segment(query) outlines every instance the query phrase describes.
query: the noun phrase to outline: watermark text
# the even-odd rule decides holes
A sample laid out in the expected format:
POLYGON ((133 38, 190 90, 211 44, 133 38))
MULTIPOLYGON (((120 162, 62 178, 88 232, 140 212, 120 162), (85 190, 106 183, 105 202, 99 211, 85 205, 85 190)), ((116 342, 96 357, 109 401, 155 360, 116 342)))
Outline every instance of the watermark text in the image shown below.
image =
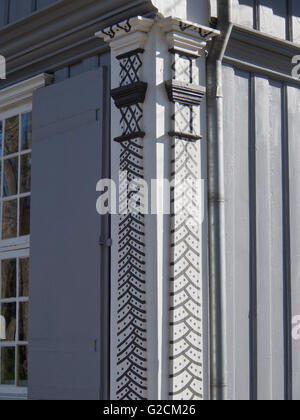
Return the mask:
POLYGON ((6 78, 6 60, 4 56, 0 55, 0 78, 1 80, 5 80, 6 78))
POLYGON ((0 340, 5 340, 6 338, 6 322, 4 317, 0 315, 0 340))
POLYGON ((293 69, 292 70, 292 77, 298 79, 300 79, 300 55, 297 55, 292 58, 293 69))

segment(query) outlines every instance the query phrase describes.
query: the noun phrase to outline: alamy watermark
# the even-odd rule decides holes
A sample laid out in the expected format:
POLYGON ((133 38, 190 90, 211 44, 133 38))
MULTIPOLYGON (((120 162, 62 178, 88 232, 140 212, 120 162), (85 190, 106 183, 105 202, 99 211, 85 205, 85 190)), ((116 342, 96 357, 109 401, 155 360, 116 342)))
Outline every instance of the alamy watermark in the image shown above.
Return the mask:
POLYGON ((138 178, 130 180, 127 171, 121 171, 119 174, 119 187, 112 179, 102 179, 97 183, 96 190, 100 195, 96 203, 96 207, 98 214, 103 215, 109 214, 114 215, 138 214, 149 215, 175 215, 188 217, 202 223, 204 219, 204 210, 205 184, 204 180, 195 178, 178 179, 174 178, 171 182, 167 179, 152 179, 149 184, 144 179, 138 178))
POLYGON ((292 77, 297 78, 295 79, 300 79, 300 55, 297 55, 292 58, 293 69, 292 70, 292 77))
POLYGON ((6 60, 4 56, 0 55, 0 78, 1 80, 5 80, 6 78, 6 60))
POLYGON ((296 341, 300 340, 300 315, 296 315, 298 316, 294 316, 292 322, 292 336, 295 341, 296 341))
POLYGON ((0 315, 0 340, 5 340, 6 338, 6 322, 4 317, 0 315))

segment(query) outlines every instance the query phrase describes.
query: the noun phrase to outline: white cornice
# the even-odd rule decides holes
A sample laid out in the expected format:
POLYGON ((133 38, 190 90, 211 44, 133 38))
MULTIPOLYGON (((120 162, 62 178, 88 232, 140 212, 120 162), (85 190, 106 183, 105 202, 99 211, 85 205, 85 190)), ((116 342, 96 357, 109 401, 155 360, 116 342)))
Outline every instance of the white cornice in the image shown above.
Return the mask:
POLYGON ((11 108, 19 106, 32 100, 32 96, 34 91, 45 86, 51 82, 53 76, 45 73, 43 73, 32 78, 28 79, 6 88, 0 91, 0 112, 6 111, 11 108))
POLYGON ((96 33, 96 37, 104 39, 105 42, 109 43, 111 48, 116 51, 120 54, 135 49, 139 48, 143 48, 147 40, 147 35, 154 23, 154 20, 141 17, 140 15, 136 17, 132 18, 115 25, 108 27, 103 30, 96 33))
POLYGON ((170 49, 175 49, 184 53, 196 55, 200 55, 202 50, 204 49, 208 41, 215 37, 220 35, 220 31, 201 25, 186 21, 182 21, 181 19, 172 17, 162 19, 159 23, 161 30, 165 33, 170 49))
POLYGON ((18 82, 33 75, 32 71, 39 72, 46 71, 53 72, 70 64, 81 61, 93 55, 99 55, 108 51, 108 46, 94 39, 95 32, 110 25, 125 20, 128 16, 146 15, 153 16, 157 11, 150 0, 64 0, 55 2, 51 6, 37 12, 28 17, 0 29, 0 54, 6 58, 7 64, 7 79, 5 84, 18 82))

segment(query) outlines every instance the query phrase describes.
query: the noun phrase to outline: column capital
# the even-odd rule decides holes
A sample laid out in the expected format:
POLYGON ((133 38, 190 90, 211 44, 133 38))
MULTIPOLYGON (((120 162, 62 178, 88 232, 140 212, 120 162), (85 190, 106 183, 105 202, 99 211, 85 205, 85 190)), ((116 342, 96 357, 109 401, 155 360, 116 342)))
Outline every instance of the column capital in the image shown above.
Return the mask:
POLYGON ((166 36, 170 49, 185 55, 200 56, 208 41, 214 37, 220 35, 220 31, 201 25, 186 21, 173 17, 167 17, 159 22, 159 25, 166 36))
POLYGON ((96 33, 95 35, 100 38, 104 39, 104 41, 110 44, 111 49, 115 51, 118 54, 124 54, 133 50, 143 49, 148 37, 147 35, 154 23, 154 20, 146 18, 139 16, 121 22, 106 28, 96 33))

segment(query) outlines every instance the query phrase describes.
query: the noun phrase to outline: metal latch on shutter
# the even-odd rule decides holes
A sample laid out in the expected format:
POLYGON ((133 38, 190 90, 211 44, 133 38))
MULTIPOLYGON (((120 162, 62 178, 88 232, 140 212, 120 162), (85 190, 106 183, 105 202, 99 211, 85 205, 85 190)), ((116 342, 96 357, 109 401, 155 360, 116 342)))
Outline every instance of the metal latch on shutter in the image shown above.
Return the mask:
POLYGON ((99 246, 110 247, 112 246, 112 239, 110 238, 103 240, 105 239, 100 238, 99 242, 99 246))

